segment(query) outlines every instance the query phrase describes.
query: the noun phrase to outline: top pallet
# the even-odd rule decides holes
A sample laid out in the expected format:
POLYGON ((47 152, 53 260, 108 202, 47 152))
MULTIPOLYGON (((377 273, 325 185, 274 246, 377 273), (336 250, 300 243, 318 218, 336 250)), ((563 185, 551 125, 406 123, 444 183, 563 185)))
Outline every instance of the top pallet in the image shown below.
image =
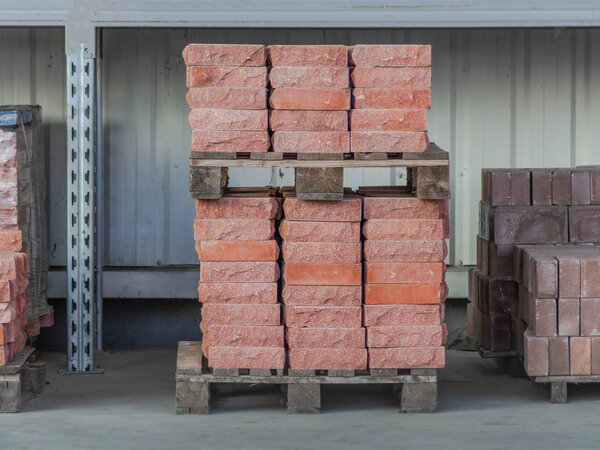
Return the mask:
POLYGON ((429 144, 426 128, 426 110, 430 108, 431 88, 431 47, 423 45, 359 45, 352 47, 337 45, 276 45, 267 47, 259 45, 190 44, 182 51, 187 68, 188 103, 191 109, 189 120, 192 130, 192 152, 267 153, 389 153, 424 152, 429 144))

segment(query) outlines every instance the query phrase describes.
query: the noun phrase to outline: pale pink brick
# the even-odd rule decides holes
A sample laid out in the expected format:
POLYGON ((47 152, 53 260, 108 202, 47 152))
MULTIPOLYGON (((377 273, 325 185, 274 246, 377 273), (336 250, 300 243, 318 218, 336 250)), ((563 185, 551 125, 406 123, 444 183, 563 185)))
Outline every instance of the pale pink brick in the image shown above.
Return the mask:
POLYGON ((215 304, 209 303, 203 305, 201 311, 203 326, 218 325, 236 325, 259 326, 270 326, 281 325, 281 312, 279 304, 215 304))
POLYGON ((188 66, 209 66, 213 65, 218 66, 266 66, 266 48, 264 45, 246 44, 189 44, 184 48, 183 53, 184 62, 188 66))
POLYGON ((395 348, 369 348, 368 352, 369 356, 369 368, 374 369, 397 368, 401 369, 426 368, 443 368, 445 365, 445 348, 441 347, 417 347, 395 348))
POLYGON ((365 328, 301 328, 295 327, 286 329, 286 342, 290 348, 365 348, 365 328))
POLYGON ((197 240, 205 240, 209 241, 220 240, 240 240, 251 241, 268 240, 273 238, 275 229, 273 221, 268 219, 196 219, 194 223, 194 238, 197 240))
POLYGON ((255 88, 266 88, 268 83, 267 67, 249 67, 227 66, 191 66, 187 68, 187 87, 232 87, 255 88))
POLYGON ((200 280, 203 282, 247 282, 266 283, 278 281, 280 272, 277 262, 266 262, 262 261, 260 262, 202 262, 200 269, 200 280))
POLYGON ((185 97, 190 108, 213 108, 217 105, 223 109, 237 109, 258 110, 267 108, 267 88, 243 88, 221 87, 190 88, 185 97))
POLYGON ((322 111, 300 110, 270 110, 269 124, 271 131, 348 131, 349 127, 348 116, 348 111, 322 111))
POLYGON ((268 112, 266 109, 262 110, 245 110, 223 109, 192 109, 188 117, 190 125, 193 130, 229 130, 264 131, 268 130, 268 112))
POLYGON ((209 366, 214 368, 253 369, 283 369, 285 365, 286 355, 285 348, 277 347, 210 347, 208 356, 209 366))
POLYGON ((232 283, 226 282, 219 282, 205 283, 201 282, 198 289, 200 302, 205 303, 238 303, 242 304, 277 303, 277 283, 242 283, 236 282, 232 283))
POLYGON ((350 134, 346 131, 339 132, 335 131, 314 132, 310 131, 277 131, 273 133, 273 151, 287 153, 346 153, 350 152, 350 134))
POLYGON ((290 369, 295 370, 363 370, 367 368, 367 350, 355 348, 319 348, 315 349, 293 348, 289 350, 288 358, 290 369))
POLYGON ((380 152, 425 152, 429 146, 429 141, 426 132, 422 131, 351 131, 351 151, 365 153, 371 152, 375 153, 380 152))
POLYGON ((272 88, 309 88, 313 89, 328 88, 349 88, 349 69, 340 67, 273 67, 269 73, 269 80, 272 88))
POLYGON ((268 47, 268 56, 270 64, 275 67, 280 66, 338 67, 347 67, 348 61, 347 47, 340 45, 272 45, 268 47))
POLYGON ((270 146, 270 139, 268 131, 242 131, 238 130, 230 131, 216 131, 200 130, 194 129, 192 132, 192 139, 191 150, 200 152, 204 151, 243 152, 265 152, 269 150, 270 146))

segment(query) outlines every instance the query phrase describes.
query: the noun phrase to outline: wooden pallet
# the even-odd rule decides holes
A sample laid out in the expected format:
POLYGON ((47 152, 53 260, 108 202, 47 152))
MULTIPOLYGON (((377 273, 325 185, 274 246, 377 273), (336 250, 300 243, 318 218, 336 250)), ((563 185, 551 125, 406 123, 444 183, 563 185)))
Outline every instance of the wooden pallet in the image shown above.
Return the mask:
POLYGON ((437 369, 381 369, 359 370, 295 370, 287 369, 267 370, 245 369, 210 369, 201 351, 201 342, 183 341, 179 343, 176 376, 176 414, 210 414, 211 385, 215 383, 258 384, 267 384, 282 385, 283 404, 287 406, 287 413, 319 413, 321 409, 321 384, 387 384, 397 387, 401 413, 434 413, 437 408, 437 369))
POLYGON ((27 405, 28 402, 42 392, 46 379, 46 365, 42 362, 36 362, 33 354, 34 349, 28 346, 5 366, 0 367, 0 412, 18 412, 27 405))
POLYGON ((550 384, 550 399, 552 403, 567 403, 568 399, 567 392, 567 388, 568 384, 593 383, 600 383, 600 375, 587 375, 583 376, 571 375, 566 375, 564 376, 546 376, 530 377, 530 380, 536 383, 550 384))

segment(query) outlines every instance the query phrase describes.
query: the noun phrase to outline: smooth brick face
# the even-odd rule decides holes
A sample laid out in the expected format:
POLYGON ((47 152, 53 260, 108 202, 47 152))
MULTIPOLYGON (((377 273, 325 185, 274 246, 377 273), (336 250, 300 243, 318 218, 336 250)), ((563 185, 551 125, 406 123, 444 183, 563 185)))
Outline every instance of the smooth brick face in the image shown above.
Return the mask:
POLYGON ((430 109, 430 89, 424 89, 383 88, 354 88, 352 91, 352 104, 354 109, 417 109, 421 108, 430 109))
POLYGON ((210 347, 218 346, 235 347, 243 346, 250 347, 284 347, 284 326, 243 326, 221 325, 209 325, 207 332, 204 338, 207 339, 210 347))
POLYGON ((525 370, 528 376, 547 376, 549 369, 549 357, 548 338, 532 336, 528 330, 524 337, 524 348, 525 358, 524 362, 525 370))
POLYGON ((363 217, 366 219, 448 219, 448 213, 447 206, 443 201, 435 200, 425 200, 419 199, 413 196, 397 196, 395 197, 365 197, 363 200, 363 217))
POLYGON ((296 221, 333 222, 361 222, 361 210, 362 202, 361 198, 355 197, 347 197, 340 201, 332 202, 310 201, 299 200, 288 196, 283 203, 283 207, 284 215, 287 220, 296 221))
POLYGON ((529 171, 512 171, 510 176, 511 188, 511 205, 531 205, 531 180, 529 171))
POLYGON ((245 110, 223 109, 192 109, 189 115, 189 122, 192 129, 203 130, 240 130, 257 131, 268 130, 268 114, 267 110, 245 110))
POLYGON ((270 83, 272 88, 309 88, 313 89, 326 88, 349 88, 349 69, 340 67, 274 67, 270 70, 269 77, 270 83))
POLYGON ((296 285, 314 285, 318 286, 337 285, 342 285, 344 286, 361 284, 361 270, 362 268, 360 264, 286 264, 283 270, 283 279, 287 284, 296 285))
POLYGON ((196 200, 196 217, 199 219, 273 219, 277 216, 280 205, 278 199, 271 197, 224 197, 217 200, 196 200))
POLYGON ((576 298, 574 299, 560 298, 558 301, 558 334, 562 336, 578 336, 580 333, 580 300, 576 298))
POLYGON ((489 269, 490 275, 497 277, 512 277, 513 271, 513 245, 501 245, 489 244, 489 269))
POLYGON ((367 350, 355 348, 321 348, 313 349, 291 348, 288 354, 288 358, 290 369, 295 370, 342 370, 346 369, 363 370, 367 368, 367 350))
POLYGON ((534 322, 533 326, 536 336, 556 336, 558 332, 557 325, 558 322, 557 317, 557 303, 556 299, 546 299, 532 298, 531 300, 534 309, 530 315, 530 319, 532 318, 534 322))
POLYGON ((573 170, 571 173, 571 205, 589 205, 591 202, 591 187, 590 172, 586 170, 573 170))
POLYGON ((265 283, 274 282, 279 279, 279 267, 277 262, 203 262, 200 268, 200 280, 203 282, 248 282, 265 283))
POLYGON ((565 375, 569 375, 570 371, 569 350, 569 338, 565 337, 552 337, 548 339, 549 355, 549 376, 565 375))
POLYGON ((292 306, 286 305, 284 308, 284 323, 288 328, 295 327, 322 328, 357 328, 361 327, 362 317, 362 307, 356 307, 318 306, 292 306))
POLYGON ((287 328, 286 333, 286 341, 289 348, 365 348, 365 328, 360 327, 358 328, 287 328))
POLYGON ((510 176, 510 172, 502 169, 482 169, 482 200, 489 205, 510 205, 511 201, 510 197, 511 193, 510 176))
POLYGON ((580 300, 581 304, 580 309, 581 307, 581 327, 580 334, 583 336, 600 336, 600 298, 584 298, 580 300))
POLYGON ((201 311, 203 323, 208 326, 213 325, 243 325, 258 326, 281 325, 281 313, 279 304, 210 304, 208 303, 203 305, 201 311))
POLYGON ((570 242, 576 243, 581 242, 600 242, 600 206, 584 206, 582 207, 573 207, 569 208, 570 236, 570 242))
POLYGON ((366 153, 373 152, 424 152, 429 147, 429 141, 426 132, 418 131, 351 131, 351 148, 352 152, 362 152, 366 153))
POLYGON ((200 302, 207 303, 233 303, 248 304, 271 303, 277 303, 277 283, 242 283, 215 282, 211 283, 199 283, 199 296, 200 302))
POLYGON ((188 44, 183 51, 183 56, 186 66, 192 66, 196 65, 201 66, 266 66, 266 48, 264 45, 218 44, 188 44))
POLYGON ((552 205, 552 171, 537 170, 531 172, 531 177, 532 205, 552 205))
POLYGON ((214 88, 190 88, 186 95, 186 99, 190 108, 213 108, 216 104, 222 109, 267 109, 267 92, 266 88, 244 88, 216 87, 214 88))
POLYGON ((196 241, 196 248, 201 261, 277 261, 279 254, 279 244, 274 240, 266 240, 262 241, 196 241))
POLYGON ((272 108, 286 110, 350 110, 350 89, 313 89, 291 88, 279 88, 273 90, 269 98, 269 103, 272 108))
POLYGON ((445 267, 443 263, 364 263, 365 281, 368 283, 442 283, 445 272, 445 267))
POLYGON ((350 137, 348 132, 333 132, 327 131, 323 132, 301 131, 277 131, 273 133, 273 151, 277 152, 292 153, 346 153, 350 152, 350 137))
POLYGON ((270 120, 269 124, 272 131, 347 131, 349 130, 348 114, 346 111, 322 111, 288 110, 270 110, 270 120))
POLYGON ((283 258, 286 263, 299 263, 320 264, 335 263, 333 264, 352 263, 361 263, 362 248, 361 243, 336 243, 314 242, 282 242, 282 249, 283 258))
POLYGON ((439 325, 443 320, 443 309, 438 305, 364 305, 364 325, 368 327, 371 326, 408 326, 431 325, 439 325))
POLYGON ((588 337, 570 337, 570 371, 571 375, 591 375, 591 339, 588 337))
POLYGON ((405 110, 401 109, 355 109, 350 112, 350 120, 351 130, 364 131, 384 131, 407 130, 426 130, 426 109, 405 110))
POLYGON ((554 171, 552 174, 552 201, 554 205, 571 205, 571 179, 570 170, 566 169, 564 170, 554 171))
POLYGON ((22 248, 22 234, 20 230, 16 230, 12 231, 0 231, 0 251, 5 252, 20 252, 22 248))
POLYGON ((269 150, 270 146, 270 139, 268 131, 222 131, 192 130, 192 143, 191 145, 192 151, 213 151, 236 152, 265 152, 269 150))
POLYGON ((530 281, 529 290, 536 296, 542 298, 556 298, 558 295, 558 265, 556 259, 551 257, 534 257, 529 260, 530 272, 530 281))
POLYGON ((348 222, 320 222, 298 221, 283 220, 280 224, 279 228, 279 232, 283 240, 294 242, 360 242, 360 223, 348 222))
POLYGON ((432 262, 443 261, 447 255, 447 246, 444 240, 435 240, 423 241, 419 240, 389 241, 384 241, 366 240, 364 243, 364 255, 365 261, 374 262, 432 262))
POLYGON ((211 241, 218 240, 242 240, 249 241, 268 240, 273 238, 275 229, 273 221, 268 219, 196 219, 194 223, 194 238, 197 240, 207 240, 211 241))
POLYGON ((375 240, 396 240, 400 241, 405 240, 439 240, 445 238, 443 220, 433 219, 369 219, 364 222, 362 232, 366 239, 375 240))
POLYGON ((284 284, 282 292, 282 297, 283 303, 287 305, 324 306, 360 306, 362 302, 362 286, 318 286, 292 285, 284 284))
POLYGON ((417 347, 395 348, 369 348, 369 367, 372 369, 395 368, 443 368, 445 365, 445 348, 440 346, 438 347, 417 347))
POLYGON ((528 207, 511 206, 507 207, 497 207, 494 212, 493 223, 493 239, 496 244, 535 244, 566 243, 568 239, 567 208, 557 207, 528 207))
POLYGON ((415 89, 431 89, 431 67, 356 67, 351 72, 351 82, 353 87, 378 88, 405 88, 409 87, 415 89))
POLYGON ((389 66, 393 67, 412 66, 431 66, 431 46, 427 45, 356 45, 350 49, 349 55, 351 64, 358 66, 389 66))
POLYGON ((400 326, 382 327, 367 327, 367 347, 391 348, 400 347, 432 347, 444 345, 446 341, 446 328, 443 323, 442 325, 420 326, 410 326, 404 327, 400 326))
POLYGON ((285 348, 275 347, 210 347, 208 360, 211 367, 216 368, 234 368, 257 369, 283 369, 285 365, 286 355, 285 348))
POLYGON ((267 67, 248 67, 226 66, 191 66, 187 68, 187 87, 232 87, 255 88, 266 88, 268 83, 267 71, 267 67))
POLYGON ((559 273, 559 296, 565 298, 576 298, 580 297, 581 276, 580 263, 579 258, 575 257, 569 257, 557 256, 559 273))
POLYGON ((270 64, 275 67, 280 66, 328 67, 348 67, 348 62, 347 47, 340 45, 272 45, 268 47, 268 56, 270 64))
POLYGON ((600 258, 584 258, 581 259, 581 296, 587 298, 600 298, 600 258))

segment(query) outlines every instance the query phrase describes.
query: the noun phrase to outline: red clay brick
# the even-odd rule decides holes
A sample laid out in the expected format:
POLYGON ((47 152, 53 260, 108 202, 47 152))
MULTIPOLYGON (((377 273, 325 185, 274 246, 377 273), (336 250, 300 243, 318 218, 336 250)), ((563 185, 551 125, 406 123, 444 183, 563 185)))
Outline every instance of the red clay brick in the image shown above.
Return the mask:
POLYGON ((407 196, 381 197, 364 197, 363 202, 363 217, 366 219, 448 219, 448 214, 447 203, 439 200, 425 200, 419 199, 411 195, 407 196))
POLYGON ((353 88, 352 93, 352 104, 354 109, 417 109, 422 108, 429 109, 430 105, 431 93, 429 89, 384 88, 353 88))
POLYGON ((445 238, 444 227, 444 220, 434 219, 369 219, 364 222, 362 232, 366 239, 373 240, 399 241, 410 240, 440 240, 445 238))
POLYGON ((358 328, 286 328, 286 341, 289 348, 365 348, 365 328, 362 327, 358 328))
POLYGON ((222 197, 221 199, 215 200, 195 200, 197 219, 273 219, 277 217, 279 211, 280 203, 278 199, 271 197, 222 197))
POLYGON ((279 267, 277 262, 263 261, 261 262, 202 262, 200 269, 200 280, 203 282, 245 282, 268 283, 277 281, 279 278, 279 267))
POLYGON ((371 326, 409 326, 432 325, 439 325, 443 320, 443 305, 364 305, 364 325, 368 327, 371 326))
POLYGON ((445 268, 444 263, 364 263, 364 278, 367 283, 440 283, 444 280, 445 268))
POLYGON ((353 307, 323 306, 292 306, 286 305, 283 309, 283 316, 285 325, 289 328, 295 327, 316 328, 360 328, 362 321, 362 310, 361 306, 353 307))
POLYGON ((312 89, 345 88, 349 88, 349 69, 340 67, 274 67, 270 70, 269 77, 271 88, 308 88, 312 89))
POLYGON ((16 253, 8 252, 0 253, 0 280, 12 280, 16 279, 19 274, 17 264, 18 264, 16 256, 16 253))
POLYGON ((345 131, 340 132, 334 131, 320 131, 316 132, 308 131, 277 131, 273 133, 273 152, 296 153, 346 153, 350 152, 350 139, 349 132, 345 131))
POLYGON ((578 336, 580 333, 580 299, 576 298, 575 299, 559 298, 558 301, 558 334, 562 336, 578 336))
POLYGON ((198 289, 200 302, 207 303, 237 303, 242 304, 277 303, 277 283, 273 282, 269 283, 244 283, 234 282, 236 283, 223 282, 203 283, 201 282, 198 289))
POLYGON ((270 110, 269 124, 271 131, 349 131, 348 113, 345 111, 320 111, 298 110, 270 110))
POLYGON ((282 296, 283 303, 287 305, 321 306, 360 306, 362 303, 362 286, 319 286, 291 285, 283 283, 282 296))
POLYGON ((437 304, 445 300, 444 295, 445 291, 442 284, 365 284, 365 304, 437 304))
POLYGON ((348 62, 347 47, 340 45, 272 45, 268 47, 268 57, 272 66, 293 66, 316 67, 348 67, 348 62))
POLYGON ((187 68, 187 87, 233 87, 256 88, 266 88, 268 83, 267 67, 261 67, 218 66, 191 66, 187 68))
POLYGON ((528 376, 547 376, 549 371, 549 355, 548 338, 544 337, 537 337, 531 334, 531 331, 527 330, 524 336, 524 367, 528 376))
POLYGON ((418 131, 351 131, 351 151, 354 152, 417 152, 424 152, 429 146, 429 141, 426 132, 418 131))
POLYGON ((333 222, 361 222, 361 210, 362 202, 361 198, 355 197, 347 197, 340 201, 333 202, 311 201, 298 200, 292 197, 287 197, 283 203, 283 207, 284 215, 287 220, 296 221, 333 222))
POLYGON ((386 241, 366 240, 364 243, 364 255, 365 261, 372 262, 432 262, 443 261, 447 255, 447 246, 444 240, 431 240, 427 241, 415 240, 391 241, 386 241))
POLYGON ((360 242, 360 223, 350 222, 322 222, 300 221, 282 220, 279 227, 279 232, 283 240, 294 242, 360 242))
POLYGON ((296 285, 315 285, 319 286, 338 285, 360 285, 362 268, 361 264, 285 264, 283 271, 283 279, 287 284, 296 285))
POLYGON ((225 304, 207 303, 202 306, 201 312, 202 318, 202 323, 207 326, 212 325, 238 325, 261 326, 272 326, 281 324, 281 319, 280 304, 225 304))
POLYGON ((349 52, 350 63, 356 66, 389 66, 393 67, 410 66, 431 66, 431 45, 403 45, 357 45, 352 47, 349 52))
POLYGON ((192 109, 188 117, 191 128, 197 130, 238 130, 257 131, 268 130, 268 110, 264 110, 204 109, 192 109))
POLYGON ((397 368, 443 368, 445 365, 445 349, 441 346, 436 347, 417 347, 395 348, 368 348, 369 360, 369 367, 372 369, 397 368))
POLYGON ((265 152, 269 150, 270 146, 270 139, 268 131, 220 131, 192 130, 192 143, 191 145, 192 151, 213 151, 236 152, 265 152))
POLYGON ((367 347, 389 348, 408 347, 430 347, 441 346, 446 343, 446 327, 444 323, 440 325, 420 326, 385 326, 381 327, 377 326, 367 328, 367 347))
POLYGON ((244 44, 188 44, 183 51, 183 56, 186 66, 191 66, 195 65, 202 66, 208 66, 212 65, 221 66, 266 66, 266 48, 264 45, 244 44))
POLYGON ((201 261, 277 261, 279 254, 279 245, 275 240, 253 241, 224 241, 196 241, 196 249, 201 261))
POLYGON ((350 89, 312 89, 290 88, 279 88, 273 90, 269 98, 270 108, 286 110, 350 110, 350 89))
POLYGON ((552 205, 552 172, 549 170, 535 170, 531 172, 531 185, 532 205, 552 205))
POLYGON ((16 294, 13 290, 12 286, 14 285, 9 281, 7 280, 0 280, 0 301, 1 303, 5 303, 9 302, 13 299, 16 294))
POLYGON ((570 337, 570 375, 591 375, 591 337, 570 337))
POLYGON ((580 334, 583 336, 600 336, 600 298, 582 298, 580 301, 580 317, 581 321, 580 326, 580 334))
POLYGON ((582 257, 580 262, 581 266, 581 296, 587 298, 600 298, 600 257, 582 257))
POLYGON ((351 72, 351 82, 353 87, 380 88, 400 88, 427 89, 431 88, 431 67, 355 67, 351 72))
POLYGON ((351 130, 364 131, 386 131, 409 130, 426 130, 426 109, 356 109, 350 111, 350 124, 351 130))
POLYGON ((251 241, 268 240, 273 238, 275 229, 273 221, 268 219, 196 219, 194 222, 194 236, 195 240, 209 241, 220 240, 238 240, 251 241))
POLYGON ((360 242, 342 243, 310 242, 282 242, 282 253, 284 261, 288 263, 325 264, 330 263, 339 264, 360 263, 362 255, 362 247, 360 242))
POLYGON ((217 346, 236 347, 242 346, 251 347, 284 347, 284 326, 246 326, 224 325, 208 325, 206 334, 203 339, 207 339, 211 347, 217 346))
POLYGON ((314 349, 292 348, 289 351, 288 358, 290 369, 295 370, 365 370, 367 367, 367 350, 355 348, 318 348, 314 349))
POLYGON ((229 368, 260 369, 283 369, 285 365, 286 355, 285 348, 275 347, 210 347, 208 360, 210 367, 217 368, 229 368))
POLYGON ((221 87, 214 88, 190 88, 186 96, 186 100, 190 108, 214 108, 216 104, 223 109, 267 109, 267 88, 243 88, 221 87))
POLYGON ((20 252, 22 249, 22 234, 20 230, 15 230, 13 231, 0 231, 0 252, 20 252))

